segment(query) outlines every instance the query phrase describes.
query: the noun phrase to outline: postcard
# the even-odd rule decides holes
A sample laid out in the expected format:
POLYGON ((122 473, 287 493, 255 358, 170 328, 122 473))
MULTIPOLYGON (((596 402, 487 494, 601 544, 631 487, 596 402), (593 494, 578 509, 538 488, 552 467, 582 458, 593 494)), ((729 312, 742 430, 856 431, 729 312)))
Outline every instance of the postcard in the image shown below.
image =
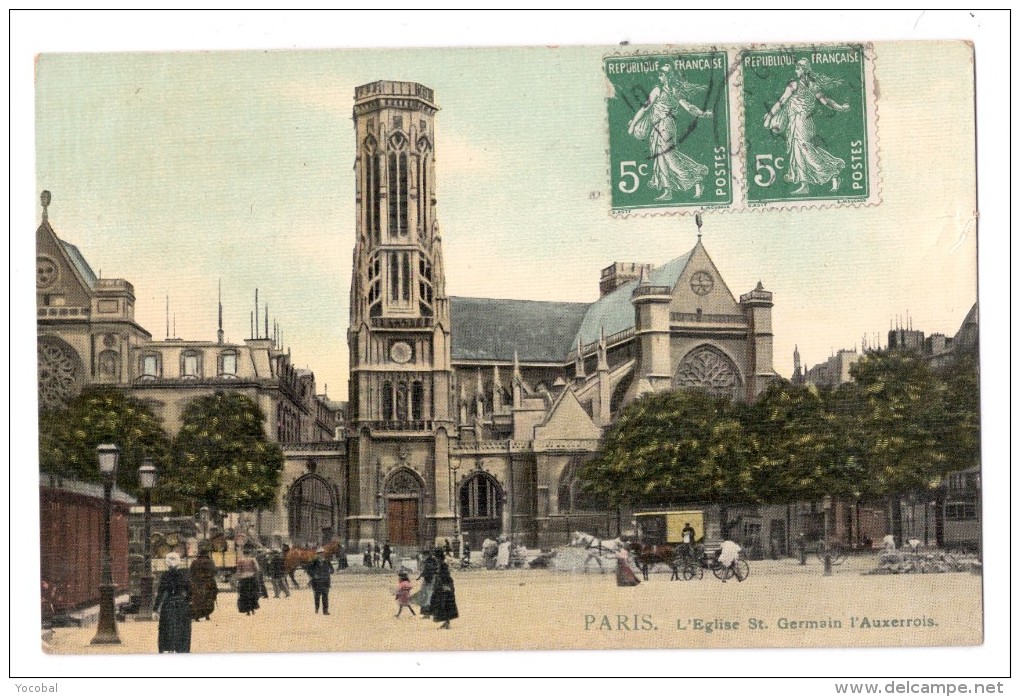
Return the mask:
POLYGON ((961 41, 822 41, 605 46, 41 54, 36 61, 36 294, 42 651, 49 656, 354 652, 976 646, 983 642, 984 565, 977 264, 974 45, 961 41))

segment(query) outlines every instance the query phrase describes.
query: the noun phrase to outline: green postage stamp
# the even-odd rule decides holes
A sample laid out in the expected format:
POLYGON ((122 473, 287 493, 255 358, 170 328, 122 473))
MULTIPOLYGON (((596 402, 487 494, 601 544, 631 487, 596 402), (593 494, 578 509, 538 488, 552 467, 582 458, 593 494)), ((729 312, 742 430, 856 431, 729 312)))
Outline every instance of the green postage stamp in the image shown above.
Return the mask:
POLYGON ((608 102, 612 204, 614 210, 727 206, 733 203, 727 79, 727 54, 721 50, 704 52, 606 57, 605 69, 610 91, 608 102))
POLYGON ((786 208, 879 203, 877 117, 871 51, 866 44, 742 47, 719 47, 654 54, 612 55, 605 58, 609 151, 609 178, 612 214, 680 212, 705 209, 786 208))
POLYGON ((874 139, 869 133, 868 94, 866 73, 867 58, 864 46, 810 47, 744 51, 740 58, 744 118, 742 143, 744 148, 746 199, 749 206, 810 201, 867 202, 875 186, 872 173, 875 158, 871 148, 874 139))

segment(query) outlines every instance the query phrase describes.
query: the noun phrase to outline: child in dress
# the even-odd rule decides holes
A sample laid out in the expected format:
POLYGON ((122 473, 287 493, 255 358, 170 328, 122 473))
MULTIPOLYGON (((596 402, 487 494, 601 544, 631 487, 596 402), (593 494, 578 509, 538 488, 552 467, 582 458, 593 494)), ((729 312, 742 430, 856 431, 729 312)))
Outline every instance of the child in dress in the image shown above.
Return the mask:
POLYGON ((416 614, 411 605, 410 597, 410 593, 412 586, 407 573, 402 571, 398 573, 398 582, 397 591, 395 597, 398 604, 398 611, 395 617, 400 617, 402 610, 406 607, 411 613, 413 617, 416 614))

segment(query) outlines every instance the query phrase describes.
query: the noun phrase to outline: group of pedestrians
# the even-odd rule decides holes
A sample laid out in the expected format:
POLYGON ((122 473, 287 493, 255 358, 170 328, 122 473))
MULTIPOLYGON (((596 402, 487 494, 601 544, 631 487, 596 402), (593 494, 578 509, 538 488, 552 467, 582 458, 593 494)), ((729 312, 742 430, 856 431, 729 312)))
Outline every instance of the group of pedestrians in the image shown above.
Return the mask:
POLYGON ((398 605, 397 618, 401 614, 403 607, 408 607, 414 615, 413 609, 409 607, 412 602, 419 605, 421 619, 430 618, 440 623, 440 629, 449 629, 451 620, 459 618, 454 583, 450 570, 445 549, 437 548, 430 552, 425 552, 422 559, 421 571, 418 577, 422 584, 418 591, 412 595, 408 594, 411 586, 408 574, 401 572, 398 576, 398 585, 396 597, 398 605))
MULTIPOLYGON (((391 570, 393 568, 392 559, 392 549, 388 541, 380 548, 378 544, 367 544, 363 556, 363 565, 370 568, 375 567, 384 568, 388 565, 391 570)), ((346 568, 346 560, 344 565, 346 568)))
MULTIPOLYGON (((192 623, 211 619, 218 595, 217 569, 207 549, 201 549, 189 568, 183 568, 180 554, 174 552, 165 556, 166 570, 160 578, 153 608, 159 615, 158 630, 158 649, 160 653, 190 653, 192 623)), ((398 605, 396 617, 400 617, 405 607, 415 616, 412 603, 419 605, 420 616, 440 623, 440 629, 450 629, 450 621, 459 617, 453 580, 447 560, 446 549, 438 548, 425 554, 418 580, 422 581, 421 588, 412 595, 413 585, 407 572, 400 570, 395 598, 398 605)), ((237 608, 240 613, 251 616, 260 608, 260 598, 269 598, 265 580, 269 578, 275 597, 290 597, 283 552, 273 548, 262 555, 261 561, 248 551, 239 551, 236 562, 237 608)), ((313 593, 315 613, 329 616, 329 596, 334 569, 324 547, 319 547, 312 562, 305 567, 313 593)), ((387 542, 380 550, 380 565, 392 564, 392 550, 387 542)))

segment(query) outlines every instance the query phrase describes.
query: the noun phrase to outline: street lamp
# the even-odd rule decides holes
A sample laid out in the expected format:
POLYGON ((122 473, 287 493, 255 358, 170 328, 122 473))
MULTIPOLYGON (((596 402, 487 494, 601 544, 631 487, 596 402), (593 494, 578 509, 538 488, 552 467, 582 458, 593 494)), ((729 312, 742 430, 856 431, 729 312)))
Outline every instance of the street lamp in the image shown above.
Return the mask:
POLYGON ((198 512, 199 521, 202 525, 203 539, 208 544, 208 533, 210 521, 210 508, 207 506, 202 506, 198 512))
POLYGON ((453 508, 454 520, 454 536, 457 543, 457 552, 458 556, 462 556, 463 550, 463 542, 461 538, 459 519, 459 497, 455 479, 456 473, 460 466, 459 460, 451 459, 448 461, 450 473, 451 508, 453 508))
POLYGON ((151 490, 155 487, 156 477, 156 468, 150 457, 145 459, 139 469, 139 481, 144 497, 143 555, 143 572, 141 578, 141 597, 138 618, 142 620, 152 620, 153 584, 151 549, 151 490))
POLYGON ((111 506, 112 490, 116 475, 120 451, 115 444, 102 444, 96 447, 100 471, 103 475, 104 495, 104 506, 100 593, 100 602, 97 632, 90 643, 95 644, 120 644, 116 624, 114 598, 115 588, 112 571, 111 550, 111 506))
POLYGON ((822 539, 823 561, 823 575, 828 576, 832 575, 832 557, 829 542, 829 533, 830 519, 832 504, 832 497, 827 494, 823 498, 823 534, 822 539))

